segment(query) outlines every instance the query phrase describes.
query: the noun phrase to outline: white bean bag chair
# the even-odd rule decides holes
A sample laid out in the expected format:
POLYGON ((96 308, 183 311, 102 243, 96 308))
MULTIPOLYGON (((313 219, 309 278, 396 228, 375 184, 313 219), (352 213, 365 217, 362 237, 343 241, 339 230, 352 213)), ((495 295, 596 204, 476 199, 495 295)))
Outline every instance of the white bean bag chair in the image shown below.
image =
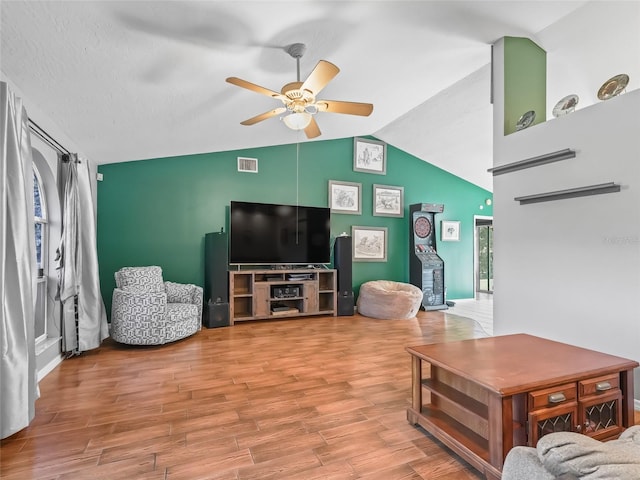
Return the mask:
POLYGON ((407 319, 415 317, 420 308, 423 297, 423 293, 421 289, 411 284, 385 280, 378 280, 364 283, 361 287, 357 301, 358 313, 365 316, 380 319, 407 319))

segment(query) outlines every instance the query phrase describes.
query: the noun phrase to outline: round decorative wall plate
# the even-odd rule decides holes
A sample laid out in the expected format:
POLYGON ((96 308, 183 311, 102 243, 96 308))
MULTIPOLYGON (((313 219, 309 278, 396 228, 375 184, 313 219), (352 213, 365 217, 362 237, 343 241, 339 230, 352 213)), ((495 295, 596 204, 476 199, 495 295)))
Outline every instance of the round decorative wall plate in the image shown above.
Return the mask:
POLYGON ((607 100, 616 96, 623 92, 628 84, 629 80, 629 76, 626 74, 620 74, 613 77, 608 80, 602 85, 598 91, 597 95, 598 99, 603 100, 607 100))
POLYGON ((531 110, 532 111, 528 111, 521 116, 516 124, 516 131, 522 130, 528 127, 534 122, 536 115, 535 111, 531 110))
POLYGON ((414 223, 414 231, 416 235, 420 238, 424 238, 428 236, 431 232, 432 228, 431 222, 425 217, 418 217, 414 223))
POLYGON ((555 106, 552 111, 553 116, 557 118, 558 117, 573 112, 575 108, 578 103, 579 99, 578 95, 572 94, 566 96, 559 100, 555 106))

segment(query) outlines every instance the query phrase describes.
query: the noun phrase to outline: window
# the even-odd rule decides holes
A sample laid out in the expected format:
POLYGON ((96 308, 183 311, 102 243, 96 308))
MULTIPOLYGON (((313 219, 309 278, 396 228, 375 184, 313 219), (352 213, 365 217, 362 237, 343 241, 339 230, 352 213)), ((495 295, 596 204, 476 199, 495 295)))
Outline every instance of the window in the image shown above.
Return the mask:
POLYGON ((37 287, 36 304, 34 314, 35 335, 36 343, 47 339, 47 297, 48 243, 48 222, 47 209, 43 182, 37 168, 34 163, 33 171, 34 197, 35 246, 36 259, 38 279, 37 280, 37 287))

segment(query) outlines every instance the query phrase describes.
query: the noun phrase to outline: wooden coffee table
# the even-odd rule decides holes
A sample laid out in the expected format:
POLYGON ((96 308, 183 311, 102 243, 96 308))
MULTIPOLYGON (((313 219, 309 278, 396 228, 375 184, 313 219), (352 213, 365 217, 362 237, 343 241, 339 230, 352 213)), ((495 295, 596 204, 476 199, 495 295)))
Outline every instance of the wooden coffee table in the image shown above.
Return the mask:
POLYGON ((424 428, 490 479, 499 479, 505 457, 512 447, 518 445, 535 446, 539 437, 553 431, 577 431, 601 440, 615 438, 634 422, 633 401, 633 369, 639 365, 636 361, 524 334, 516 334, 453 342, 407 347, 412 359, 412 407, 407 410, 407 421, 424 428))

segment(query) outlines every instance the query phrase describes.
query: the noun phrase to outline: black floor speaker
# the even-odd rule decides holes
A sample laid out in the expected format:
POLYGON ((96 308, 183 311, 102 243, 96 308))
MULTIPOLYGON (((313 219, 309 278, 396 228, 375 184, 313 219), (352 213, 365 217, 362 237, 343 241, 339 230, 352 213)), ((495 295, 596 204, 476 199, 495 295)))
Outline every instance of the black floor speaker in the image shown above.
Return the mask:
POLYGON ((336 236, 334 247, 334 267, 337 271, 337 288, 338 292, 337 303, 338 316, 349 316, 354 314, 354 298, 352 280, 352 237, 347 235, 336 236))
POLYGON ((206 328, 214 328, 228 326, 230 325, 229 302, 221 303, 216 303, 208 302, 206 305, 204 315, 204 319, 203 323, 206 328))
POLYGON ((337 299, 337 316, 353 316, 355 308, 354 307, 354 293, 352 292, 345 293, 341 291, 337 299))
POLYGON ((204 297, 205 311, 203 317, 203 323, 207 328, 211 328, 229 325, 229 307, 228 268, 228 233, 222 232, 208 233, 205 236, 205 270, 204 297))

